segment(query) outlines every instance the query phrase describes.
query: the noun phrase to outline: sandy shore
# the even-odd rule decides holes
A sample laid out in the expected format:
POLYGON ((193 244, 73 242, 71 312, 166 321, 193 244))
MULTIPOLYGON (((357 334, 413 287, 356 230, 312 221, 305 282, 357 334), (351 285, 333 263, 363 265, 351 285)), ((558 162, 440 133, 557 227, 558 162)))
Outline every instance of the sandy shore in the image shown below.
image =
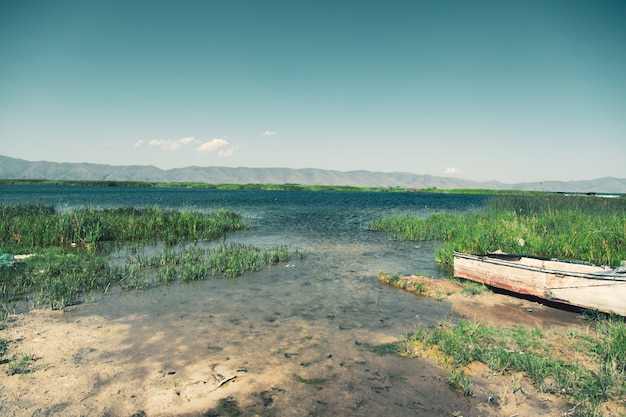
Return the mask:
MULTIPOLYGON (((33 358, 27 372, 7 376, 8 362, 0 365, 0 415, 23 416, 216 416, 220 415, 301 416, 421 415, 434 416, 562 416, 567 407, 561 398, 536 392, 529 381, 521 375, 496 376, 478 364, 470 368, 475 394, 469 398, 454 394, 448 384, 449 370, 432 358, 403 358, 393 354, 383 355, 374 347, 395 340, 382 339, 359 329, 352 330, 353 342, 340 344, 332 335, 337 329, 328 329, 327 338, 309 330, 305 323, 278 320, 270 325, 292 327, 293 339, 280 345, 263 333, 241 328, 235 336, 213 331, 231 324, 217 315, 201 320, 193 308, 180 304, 168 315, 150 315, 150 303, 160 302, 147 297, 142 310, 114 319, 90 312, 89 306, 76 306, 64 312, 37 309, 9 317, 0 338, 9 340, 6 358, 28 355, 33 358)), ((572 325, 559 320, 558 314, 542 313, 546 306, 497 294, 468 297, 450 287, 440 287, 439 291, 453 292, 447 299, 459 315, 497 325, 529 324, 547 328, 572 325)), ((453 286, 458 284, 436 280, 431 285, 453 286)))

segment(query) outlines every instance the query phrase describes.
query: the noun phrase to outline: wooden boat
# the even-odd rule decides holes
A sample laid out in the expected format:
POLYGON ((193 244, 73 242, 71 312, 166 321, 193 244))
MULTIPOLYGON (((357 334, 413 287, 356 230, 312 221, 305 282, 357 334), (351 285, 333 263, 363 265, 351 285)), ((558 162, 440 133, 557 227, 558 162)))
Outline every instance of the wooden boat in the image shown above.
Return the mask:
POLYGON ((485 284, 489 286, 565 304, 626 316, 626 267, 613 268, 609 266, 592 264, 584 262, 537 258, 499 253, 491 253, 483 255, 477 255, 454 252, 454 276, 485 284))

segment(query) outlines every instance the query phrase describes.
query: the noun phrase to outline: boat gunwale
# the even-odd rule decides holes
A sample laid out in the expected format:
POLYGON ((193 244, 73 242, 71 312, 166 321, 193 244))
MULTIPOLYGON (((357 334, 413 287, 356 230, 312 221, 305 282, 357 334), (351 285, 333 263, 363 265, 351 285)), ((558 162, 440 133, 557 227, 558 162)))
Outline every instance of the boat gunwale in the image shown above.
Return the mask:
POLYGON ((488 263, 513 268, 522 269, 535 272, 548 273, 558 276, 566 276, 584 279, 603 281, 609 281, 626 282, 626 273, 616 272, 615 269, 609 266, 582 261, 569 260, 565 260, 554 258, 546 258, 523 255, 501 253, 479 254, 470 254, 454 251, 454 258, 462 258, 474 261, 488 263), (531 265, 515 263, 523 258, 570 264, 608 268, 612 268, 611 270, 585 273, 585 272, 568 271, 545 267, 539 267, 531 265))

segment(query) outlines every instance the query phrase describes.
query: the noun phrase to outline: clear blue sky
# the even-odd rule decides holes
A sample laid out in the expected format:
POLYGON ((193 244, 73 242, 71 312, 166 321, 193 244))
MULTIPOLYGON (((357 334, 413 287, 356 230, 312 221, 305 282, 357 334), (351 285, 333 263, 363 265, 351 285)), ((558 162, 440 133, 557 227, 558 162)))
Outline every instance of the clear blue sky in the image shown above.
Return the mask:
POLYGON ((166 168, 191 166, 278 167, 407 172, 512 183, 530 181, 592 179, 607 176, 626 177, 626 0, 532 0, 298 1, 226 0, 180 1, 137 0, 63 1, 0 0, 0 154, 30 160, 150 165, 166 168))

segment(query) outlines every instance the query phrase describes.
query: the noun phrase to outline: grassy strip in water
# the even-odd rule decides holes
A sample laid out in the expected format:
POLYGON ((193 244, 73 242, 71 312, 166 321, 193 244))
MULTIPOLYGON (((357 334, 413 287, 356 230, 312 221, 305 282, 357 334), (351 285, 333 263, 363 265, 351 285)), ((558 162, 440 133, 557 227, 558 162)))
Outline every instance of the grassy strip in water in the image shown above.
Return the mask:
POLYGON ((626 200, 579 196, 552 195, 524 197, 516 196, 496 197, 489 201, 483 211, 471 213, 463 216, 446 213, 437 213, 425 218, 414 216, 396 216, 374 220, 370 225, 371 230, 385 231, 397 239, 410 240, 440 240, 445 242, 438 250, 436 256, 437 261, 447 265, 452 265, 454 251, 473 253, 484 253, 497 250, 516 254, 580 260, 618 266, 626 257, 626 200))
POLYGON ((545 195, 551 194, 552 193, 544 191, 522 190, 500 189, 499 190, 489 189, 475 189, 471 188, 451 189, 440 189, 436 187, 421 189, 422 192, 438 193, 447 194, 460 194, 483 195, 511 195, 522 196, 545 195))
POLYGON ((213 239, 224 236, 228 231, 240 230, 248 227, 241 215, 225 210, 210 214, 192 211, 165 210, 156 207, 150 208, 139 208, 127 207, 111 209, 80 208, 64 213, 57 212, 53 205, 25 204, 0 206, 0 245, 4 251, 14 251, 24 248, 35 248, 59 246, 65 246, 73 244, 89 249, 94 249, 103 242, 140 242, 159 240, 169 244, 186 240, 213 239))
POLYGON ((548 193, 543 191, 513 190, 469 189, 441 189, 434 187, 422 189, 402 187, 376 187, 333 185, 311 185, 287 183, 283 184, 261 184, 257 183, 239 184, 216 184, 196 182, 161 182, 127 181, 78 180, 48 180, 26 179, 0 179, 0 184, 17 185, 45 185, 70 186, 130 187, 145 188, 194 188, 224 190, 260 190, 283 191, 351 191, 380 192, 421 192, 455 194, 477 194, 500 195, 543 195, 548 193))
POLYGON ((473 395, 473 388, 465 370, 468 365, 476 361, 484 363, 494 372, 500 374, 522 371, 530 378, 539 391, 565 395, 572 408, 570 415, 591 416, 601 415, 600 409, 602 404, 608 401, 623 401, 626 390, 626 322, 619 317, 597 318, 587 332, 572 332, 564 334, 519 326, 511 328, 497 328, 481 325, 475 322, 461 321, 455 326, 444 323, 432 330, 419 328, 398 343, 398 350, 405 354, 414 355, 429 354, 446 363, 452 370, 450 383, 464 395, 473 395))
POLYGON ((212 214, 188 211, 163 210, 158 208, 126 208, 98 210, 91 208, 81 208, 65 213, 58 213, 53 206, 33 204, 0 206, 0 246, 5 253, 35 253, 32 257, 16 263, 12 256, 0 265, 0 322, 14 310, 13 305, 31 294, 35 294, 35 304, 46 305, 54 309, 63 309, 95 291, 105 291, 114 284, 124 289, 143 289, 151 286, 205 279, 209 275, 236 277, 247 271, 256 271, 261 267, 289 260, 289 248, 284 246, 263 250, 249 246, 237 245, 222 246, 216 249, 198 249, 178 250, 168 245, 162 253, 152 257, 132 256, 122 262, 112 260, 110 253, 120 243, 139 244, 159 241, 169 244, 180 242, 223 237, 227 232, 246 228, 247 224, 240 215, 224 210, 212 214))
POLYGON ((336 185, 315 185, 293 184, 288 183, 282 184, 261 184, 257 183, 241 184, 216 184, 196 182, 153 182, 131 181, 109 181, 87 180, 42 180, 20 179, 0 179, 0 184, 19 185, 45 185, 68 186, 121 187, 154 188, 194 188, 224 190, 260 190, 283 191, 357 191, 380 192, 416 192, 421 190, 413 188, 395 187, 367 187, 336 185))
MULTIPOLYGON (((143 256, 139 255, 128 258, 123 266, 114 267, 112 273, 123 289, 141 289, 159 285, 168 285, 175 283, 203 280, 210 276, 221 276, 233 278, 248 272, 255 272, 264 267, 269 267, 281 262, 288 262, 292 253, 288 246, 284 245, 262 250, 253 246, 233 243, 229 245, 223 245, 213 249, 205 248, 196 248, 180 251, 169 249, 151 256, 143 256)), ((305 252, 296 250, 294 254, 301 259, 306 256, 305 252)))
POLYGON ((420 276, 408 276, 401 277, 395 274, 387 274, 382 272, 378 274, 378 281, 415 294, 428 296, 437 300, 442 301, 457 292, 470 296, 483 294, 491 291, 488 287, 482 284, 464 280, 448 279, 436 279, 420 276))
MULTIPOLYGON (((96 291, 105 291, 113 285, 119 285, 123 290, 144 289, 156 286, 193 281, 203 280, 211 276, 237 277, 244 273, 257 271, 264 266, 269 266, 289 260, 291 252, 286 245, 263 250, 252 246, 233 244, 213 248, 196 248, 181 250, 169 248, 162 252, 147 256, 139 254, 129 256, 122 262, 115 263, 108 255, 67 248, 49 248, 39 252, 34 256, 12 266, 0 268, 0 294, 2 301, 0 320, 6 318, 11 312, 10 304, 19 302, 28 294, 34 294, 34 304, 48 306, 53 309, 62 309, 79 301, 82 297, 91 295, 96 291)), ((296 250, 295 255, 302 258, 307 254, 296 250)))

